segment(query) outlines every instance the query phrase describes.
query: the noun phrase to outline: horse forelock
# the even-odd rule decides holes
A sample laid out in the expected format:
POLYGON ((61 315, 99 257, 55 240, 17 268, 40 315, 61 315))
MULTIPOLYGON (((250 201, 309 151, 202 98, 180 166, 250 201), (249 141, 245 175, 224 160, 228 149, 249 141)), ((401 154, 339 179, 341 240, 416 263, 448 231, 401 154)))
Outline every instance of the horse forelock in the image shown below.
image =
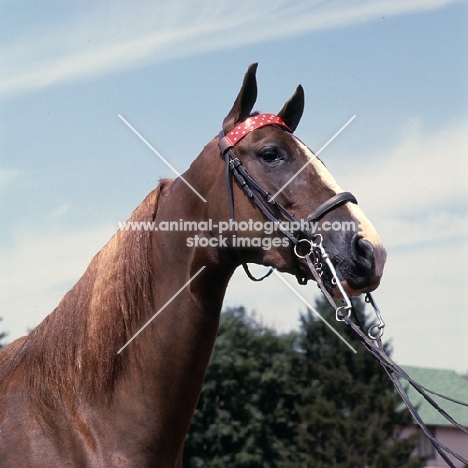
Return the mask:
MULTIPOLYGON (((72 403, 76 396, 98 399, 105 395, 111 395, 113 387, 121 372, 126 353, 121 354, 116 353, 140 327, 150 311, 153 297, 151 266, 151 230, 123 230, 117 232, 92 260, 84 274, 76 284, 64 297, 55 310, 38 325, 19 346, 19 339, 0 353, 0 382, 7 383, 17 368, 23 376, 25 388, 28 393, 32 408, 39 414, 45 415, 60 403, 72 403)), ((161 191, 170 181, 163 181, 133 212, 128 221, 154 222, 161 191)))

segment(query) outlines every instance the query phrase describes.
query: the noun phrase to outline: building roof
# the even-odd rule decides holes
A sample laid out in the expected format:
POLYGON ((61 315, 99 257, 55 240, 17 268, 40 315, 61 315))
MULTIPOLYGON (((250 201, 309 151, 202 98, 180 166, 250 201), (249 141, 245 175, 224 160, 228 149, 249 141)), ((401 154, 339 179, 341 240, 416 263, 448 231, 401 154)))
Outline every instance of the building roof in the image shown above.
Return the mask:
MULTIPOLYGON (((468 404, 468 379, 451 370, 426 368, 411 366, 401 366, 413 380, 429 389, 468 404)), ((447 420, 422 397, 411 385, 404 381, 403 384, 412 402, 426 425, 451 426, 451 423, 447 420)), ((435 395, 429 394, 434 401, 454 418, 461 425, 468 427, 468 407, 457 404, 453 402, 447 401, 435 395)))

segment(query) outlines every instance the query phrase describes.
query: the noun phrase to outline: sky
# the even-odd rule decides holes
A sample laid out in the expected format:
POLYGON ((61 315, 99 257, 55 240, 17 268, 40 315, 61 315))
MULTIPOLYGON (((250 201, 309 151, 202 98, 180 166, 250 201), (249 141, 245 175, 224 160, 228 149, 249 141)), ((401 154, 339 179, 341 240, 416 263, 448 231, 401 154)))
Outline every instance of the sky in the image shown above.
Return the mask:
MULTIPOLYGON (((179 171, 184 172, 209 140, 216 135, 237 94, 248 64, 258 62, 258 111, 277 113, 300 82, 306 91, 306 109, 296 134, 316 151, 355 114, 356 118, 320 155, 343 189, 352 191, 381 236, 389 256, 381 285, 374 295, 387 324, 384 337, 393 344, 393 357, 400 364, 468 371, 468 35, 468 3, 452 0, 245 1, 97 2, 17 2, 0 0, 0 301, 0 331, 8 332, 7 343, 26 333, 52 311, 85 270, 89 262, 161 177, 173 177, 172 173, 117 116, 122 115, 179 171)), ((262 283, 251 284, 241 269, 236 272, 227 291, 224 307, 244 305, 259 321, 282 332, 297 329, 306 306, 274 275, 262 283)), ((320 293, 312 283, 305 287, 285 278, 311 304, 320 293)), ((337 352, 351 352, 345 346, 337 352)), ((338 331, 342 324, 332 324, 338 331)))

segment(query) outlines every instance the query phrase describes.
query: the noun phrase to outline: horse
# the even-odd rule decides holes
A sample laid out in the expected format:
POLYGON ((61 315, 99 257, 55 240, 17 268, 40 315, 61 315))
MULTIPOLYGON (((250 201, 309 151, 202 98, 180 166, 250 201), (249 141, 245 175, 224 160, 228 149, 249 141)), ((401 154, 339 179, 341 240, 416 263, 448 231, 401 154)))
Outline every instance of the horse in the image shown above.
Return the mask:
MULTIPOLYGON (((120 229, 94 257, 83 275, 52 312, 28 335, 9 344, 0 352, 0 464, 2 468, 103 467, 171 468, 182 466, 183 444, 202 389, 205 374, 218 330, 219 318, 227 285, 237 266, 256 263, 313 280, 301 255, 295 255, 290 243, 296 239, 285 229, 271 233, 253 228, 274 216, 281 221, 288 214, 295 220, 306 220, 310 212, 319 212, 315 218, 330 224, 348 222, 349 230, 321 230, 323 243, 339 273, 342 287, 350 294, 358 295, 378 288, 387 255, 376 230, 353 198, 343 192, 319 158, 293 134, 303 114, 305 93, 300 85, 277 115, 252 112, 257 96, 256 63, 247 69, 240 91, 222 125, 222 132, 209 142, 183 175, 173 180, 163 179, 133 212, 128 221, 131 225, 172 226, 174 229, 120 229), (242 221, 250 228, 241 232, 250 243, 236 242, 242 221), (261 189, 269 194, 263 206, 257 203, 261 189), (183 222, 195 229, 189 232, 174 227, 183 222), (224 231, 227 222, 230 235, 223 239, 224 231)), ((323 276, 332 295, 339 295, 338 287, 323 276)))

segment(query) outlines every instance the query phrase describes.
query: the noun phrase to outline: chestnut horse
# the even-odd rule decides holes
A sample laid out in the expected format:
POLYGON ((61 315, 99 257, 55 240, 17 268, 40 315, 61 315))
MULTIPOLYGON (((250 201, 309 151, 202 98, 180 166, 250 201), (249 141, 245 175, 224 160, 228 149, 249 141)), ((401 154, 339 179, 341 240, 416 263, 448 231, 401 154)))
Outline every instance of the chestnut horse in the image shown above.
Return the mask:
MULTIPOLYGON (((51 314, 28 335, 13 342, 0 352, 0 467, 5 468, 95 467, 172 468, 181 466, 184 439, 197 403, 216 336, 225 290, 235 269, 244 262, 256 263, 294 274, 305 271, 303 259, 293 258, 293 251, 283 237, 277 242, 255 244, 254 237, 267 238, 267 233, 254 230, 246 234, 253 242, 250 246, 234 246, 232 235, 225 243, 219 226, 230 219, 258 224, 267 221, 264 214, 236 181, 226 190, 225 163, 218 145, 223 135, 232 137, 234 128, 249 119, 257 96, 256 67, 254 63, 248 69, 241 89, 222 127, 224 134, 210 141, 181 178, 161 182, 132 213, 130 222, 155 224, 186 221, 198 222, 198 231, 142 229, 119 230, 92 260, 84 274, 51 314), (188 242, 188 236, 202 240, 196 244, 188 242)), ((250 132, 229 150, 261 187, 276 197, 276 202, 301 221, 328 200, 343 192, 320 160, 292 134, 300 121, 305 103, 301 86, 275 117, 276 121, 250 132)), ((358 206, 345 200, 320 215, 330 223, 348 221, 355 230, 322 230, 323 243, 339 272, 345 291, 355 295, 375 289, 380 282, 386 255, 377 233, 358 206)), ((272 205, 279 218, 283 215, 272 205)))

